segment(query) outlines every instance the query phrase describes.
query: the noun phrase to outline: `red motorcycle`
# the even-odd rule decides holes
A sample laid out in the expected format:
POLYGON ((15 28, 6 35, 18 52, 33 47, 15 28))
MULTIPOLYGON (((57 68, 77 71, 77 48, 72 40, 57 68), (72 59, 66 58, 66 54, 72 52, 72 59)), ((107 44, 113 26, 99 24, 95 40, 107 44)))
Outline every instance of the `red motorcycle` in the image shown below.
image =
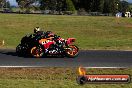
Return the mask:
POLYGON ((71 44, 74 42, 75 42, 76 39, 74 38, 68 38, 67 40, 60 38, 59 37, 56 41, 52 38, 54 37, 49 37, 51 38, 43 38, 39 40, 39 44, 34 46, 31 48, 31 52, 30 52, 33 57, 35 57, 39 58, 45 56, 64 56, 72 58, 77 56, 79 51, 79 48, 76 46, 71 44))

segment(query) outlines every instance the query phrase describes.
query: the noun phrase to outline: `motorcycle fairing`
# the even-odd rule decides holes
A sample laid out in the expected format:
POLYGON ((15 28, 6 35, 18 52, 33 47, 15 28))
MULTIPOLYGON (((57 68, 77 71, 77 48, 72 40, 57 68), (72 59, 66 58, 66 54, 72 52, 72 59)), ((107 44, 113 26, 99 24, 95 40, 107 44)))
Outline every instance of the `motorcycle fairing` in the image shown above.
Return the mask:
POLYGON ((54 41, 49 40, 44 38, 44 39, 39 40, 39 43, 44 46, 45 49, 48 49, 52 43, 53 45, 54 43, 54 41))
POLYGON ((66 41, 67 45, 72 44, 74 41, 75 43, 75 38, 68 38, 66 41))

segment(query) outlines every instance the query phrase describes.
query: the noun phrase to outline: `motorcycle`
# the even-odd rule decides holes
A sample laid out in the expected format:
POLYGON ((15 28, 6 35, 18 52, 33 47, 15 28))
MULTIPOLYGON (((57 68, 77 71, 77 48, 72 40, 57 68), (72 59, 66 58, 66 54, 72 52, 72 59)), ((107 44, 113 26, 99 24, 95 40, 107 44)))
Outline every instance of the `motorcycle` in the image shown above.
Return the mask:
POLYGON ((21 41, 21 45, 20 43, 16 48, 16 53, 20 56, 28 56, 26 55, 38 58, 46 56, 64 56, 72 58, 77 56, 79 51, 79 49, 76 45, 72 45, 73 41, 74 43, 76 39, 74 38, 69 38, 65 40, 65 39, 58 37, 60 38, 54 39, 54 37, 51 37, 47 38, 43 36, 35 36, 32 34, 33 35, 23 37, 21 41))

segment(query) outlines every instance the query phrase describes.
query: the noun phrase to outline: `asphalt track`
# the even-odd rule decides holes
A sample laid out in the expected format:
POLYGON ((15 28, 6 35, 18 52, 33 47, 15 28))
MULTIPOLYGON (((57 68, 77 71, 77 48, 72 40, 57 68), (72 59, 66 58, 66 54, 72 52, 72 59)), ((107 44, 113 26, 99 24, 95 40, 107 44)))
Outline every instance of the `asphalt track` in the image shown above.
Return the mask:
POLYGON ((52 57, 48 58, 30 58, 18 57, 15 52, 15 50, 10 50, 4 49, 2 50, 1 48, 0 53, 0 66, 28 66, 32 67, 30 66, 43 67, 76 67, 80 66, 89 67, 132 67, 132 51, 117 51, 97 50, 81 51, 79 53, 78 57, 74 58, 66 58, 68 57, 60 58, 56 58, 52 57))

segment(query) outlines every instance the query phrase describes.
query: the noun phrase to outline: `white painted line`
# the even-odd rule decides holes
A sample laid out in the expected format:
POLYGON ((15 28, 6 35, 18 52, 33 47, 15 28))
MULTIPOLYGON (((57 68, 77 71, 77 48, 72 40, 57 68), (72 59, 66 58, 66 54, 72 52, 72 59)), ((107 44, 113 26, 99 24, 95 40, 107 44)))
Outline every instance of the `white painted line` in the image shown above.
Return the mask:
MULTIPOLYGON (((46 67, 46 66, 0 66, 0 68, 39 68, 39 67, 42 68, 42 67, 46 67)), ((129 67, 82 67, 82 68, 86 68, 87 69, 87 68, 129 68, 129 67)), ((68 68, 68 67, 65 67, 65 68, 68 68)), ((132 68, 130 67, 130 68, 132 68)), ((75 67, 76 68, 76 67, 75 67)))
POLYGON ((84 68, 130 68, 128 67, 81 67, 84 68))
POLYGON ((35 68, 44 67, 46 66, 0 66, 0 68, 35 68))

